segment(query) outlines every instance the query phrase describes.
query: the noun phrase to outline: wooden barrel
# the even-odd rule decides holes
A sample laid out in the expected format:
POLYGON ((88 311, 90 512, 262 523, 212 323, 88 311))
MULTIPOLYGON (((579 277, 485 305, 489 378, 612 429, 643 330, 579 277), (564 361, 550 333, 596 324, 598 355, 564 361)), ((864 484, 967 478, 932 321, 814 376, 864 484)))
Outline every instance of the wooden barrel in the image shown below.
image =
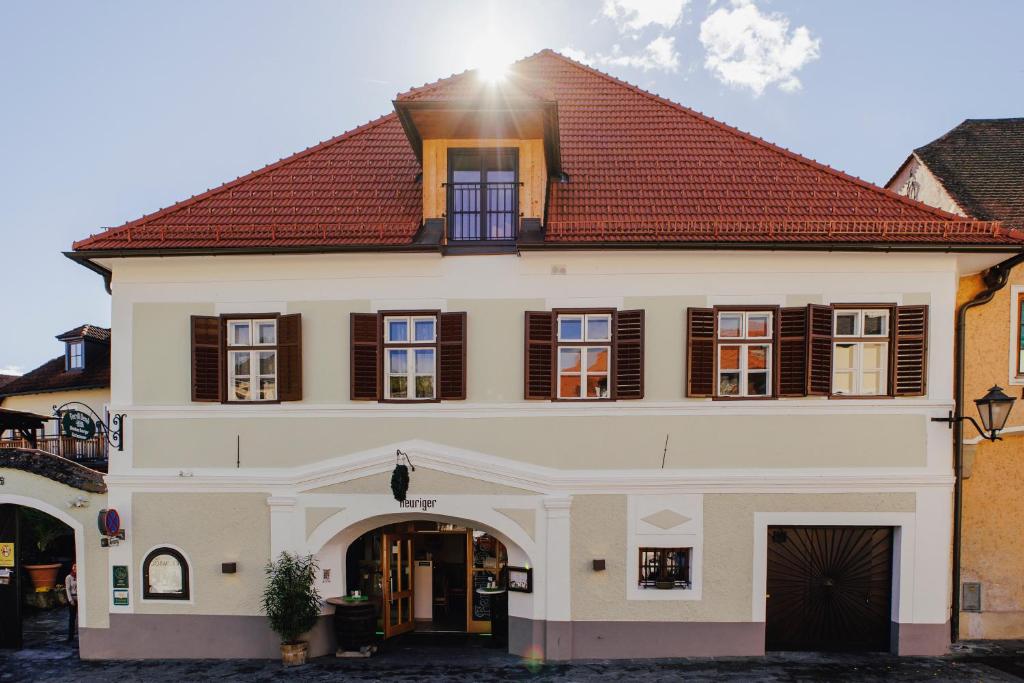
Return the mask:
POLYGON ((335 610, 333 622, 338 648, 345 651, 357 651, 361 648, 373 644, 376 637, 376 612, 375 605, 370 601, 349 603, 349 602, 329 600, 330 603, 335 605, 335 610))

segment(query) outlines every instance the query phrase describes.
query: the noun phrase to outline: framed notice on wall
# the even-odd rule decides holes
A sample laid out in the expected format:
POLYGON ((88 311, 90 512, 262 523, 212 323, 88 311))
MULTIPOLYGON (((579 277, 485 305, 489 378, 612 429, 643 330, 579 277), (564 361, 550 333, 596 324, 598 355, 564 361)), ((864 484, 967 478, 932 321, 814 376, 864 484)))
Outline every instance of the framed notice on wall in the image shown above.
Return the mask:
POLYGON ((112 569, 112 584, 114 589, 125 589, 129 588, 128 575, 128 567, 123 565, 115 565, 112 569))
POLYGON ((522 567, 506 566, 507 576, 507 587, 508 591, 513 592, 532 593, 532 567, 522 567))

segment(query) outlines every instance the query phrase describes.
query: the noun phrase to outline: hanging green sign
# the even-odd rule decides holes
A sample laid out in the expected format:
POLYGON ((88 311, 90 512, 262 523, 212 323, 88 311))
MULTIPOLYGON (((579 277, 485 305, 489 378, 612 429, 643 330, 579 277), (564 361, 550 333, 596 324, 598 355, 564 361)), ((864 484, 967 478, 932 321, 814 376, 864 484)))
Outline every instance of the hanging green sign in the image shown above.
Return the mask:
POLYGON ((96 426, 94 420, 87 414, 81 411, 75 410, 64 411, 61 421, 62 432, 64 436, 82 440, 87 440, 93 438, 96 433, 96 426))

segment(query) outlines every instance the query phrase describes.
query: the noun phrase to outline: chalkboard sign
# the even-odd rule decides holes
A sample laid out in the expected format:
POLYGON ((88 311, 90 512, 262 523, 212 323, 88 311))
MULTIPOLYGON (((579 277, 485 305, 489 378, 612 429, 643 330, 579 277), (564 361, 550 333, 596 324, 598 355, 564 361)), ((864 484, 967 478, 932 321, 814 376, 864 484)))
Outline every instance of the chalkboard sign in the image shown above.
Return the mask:
POLYGON ((492 595, 478 593, 475 589, 482 588, 487 588, 491 580, 495 578, 493 574, 488 572, 473 572, 473 578, 472 617, 474 621, 491 621, 491 605, 492 595))

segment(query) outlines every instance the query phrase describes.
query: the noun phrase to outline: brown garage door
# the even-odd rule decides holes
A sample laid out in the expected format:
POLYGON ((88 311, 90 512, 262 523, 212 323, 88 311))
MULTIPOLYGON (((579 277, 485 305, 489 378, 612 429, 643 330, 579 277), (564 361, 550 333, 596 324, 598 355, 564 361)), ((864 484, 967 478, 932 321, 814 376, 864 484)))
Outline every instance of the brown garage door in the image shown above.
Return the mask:
POLYGON ((834 650, 887 651, 890 646, 890 618, 892 583, 893 528, 865 527, 768 527, 766 626, 766 650, 834 650))

